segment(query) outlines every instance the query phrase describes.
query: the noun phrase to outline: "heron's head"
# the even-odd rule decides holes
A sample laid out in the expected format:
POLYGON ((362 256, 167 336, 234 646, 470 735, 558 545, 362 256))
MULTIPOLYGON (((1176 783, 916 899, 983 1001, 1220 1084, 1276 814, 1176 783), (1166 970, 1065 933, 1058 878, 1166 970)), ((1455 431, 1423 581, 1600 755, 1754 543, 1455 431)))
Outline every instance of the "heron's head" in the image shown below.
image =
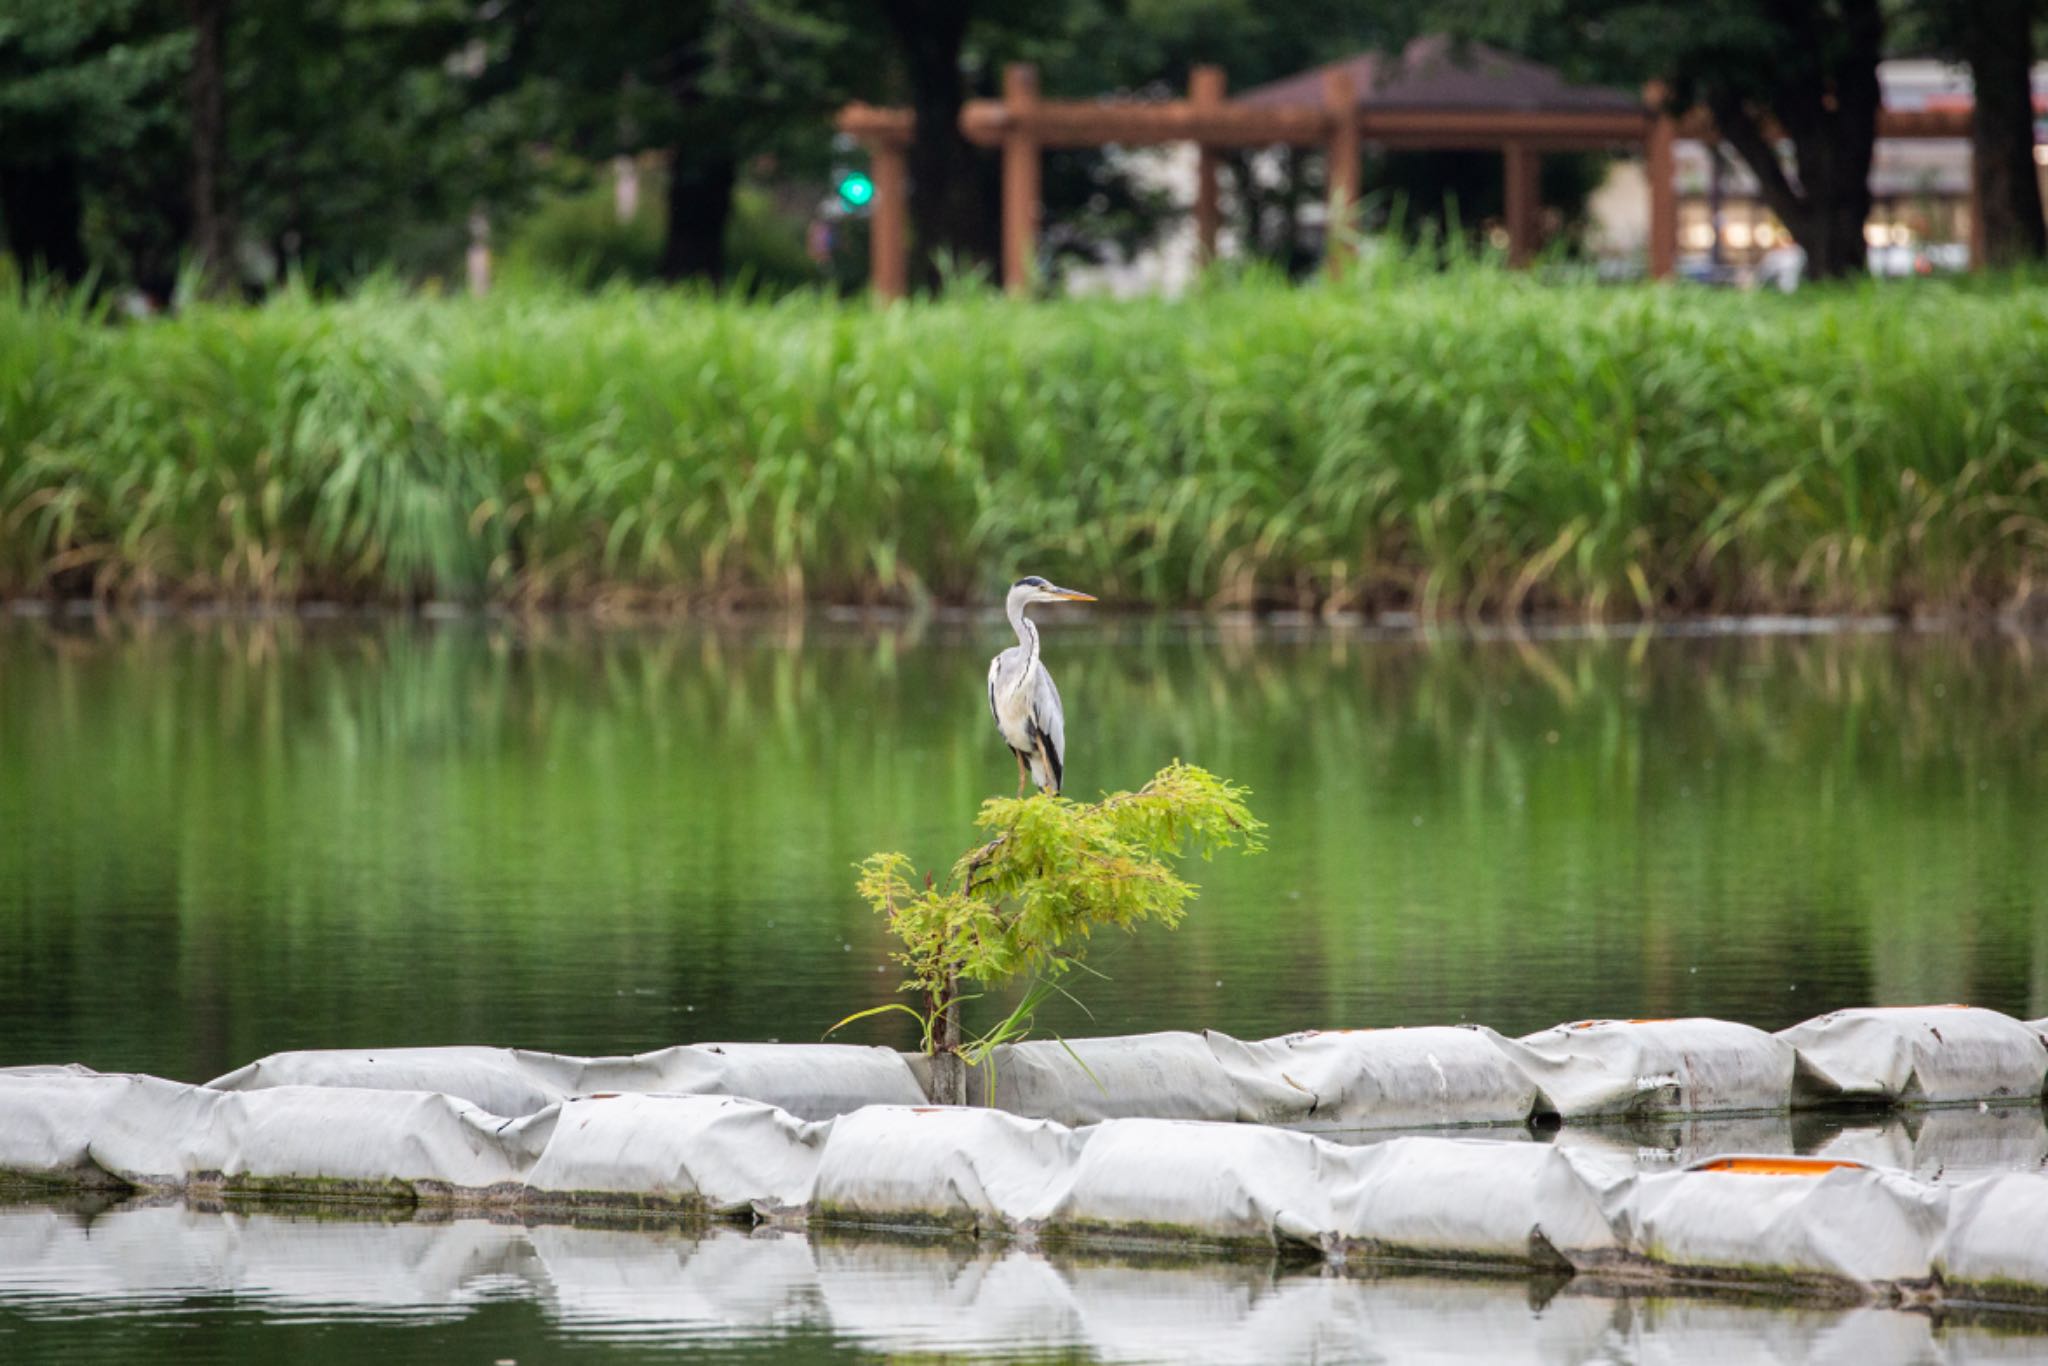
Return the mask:
POLYGON ((1093 595, 1057 586, 1037 575, 1022 577, 1014 583, 1008 594, 1009 601, 1023 603, 1066 601, 1097 601, 1093 595))

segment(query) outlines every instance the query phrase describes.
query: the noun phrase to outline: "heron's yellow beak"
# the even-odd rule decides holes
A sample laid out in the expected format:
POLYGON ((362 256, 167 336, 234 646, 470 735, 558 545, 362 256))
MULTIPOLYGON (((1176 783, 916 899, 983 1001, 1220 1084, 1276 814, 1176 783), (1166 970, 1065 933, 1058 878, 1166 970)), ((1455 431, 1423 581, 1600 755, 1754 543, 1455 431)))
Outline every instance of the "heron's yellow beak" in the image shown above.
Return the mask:
POLYGON ((1058 594, 1063 600, 1092 602, 1099 600, 1093 595, 1073 590, 1059 589, 1058 594))

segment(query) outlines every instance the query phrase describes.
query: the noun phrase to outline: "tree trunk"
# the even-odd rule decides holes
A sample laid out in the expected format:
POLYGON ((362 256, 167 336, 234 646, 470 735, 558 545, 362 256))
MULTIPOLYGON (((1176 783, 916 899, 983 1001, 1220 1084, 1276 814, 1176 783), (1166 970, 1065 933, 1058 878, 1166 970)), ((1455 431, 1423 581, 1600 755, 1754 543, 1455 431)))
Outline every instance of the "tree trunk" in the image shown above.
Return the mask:
POLYGON ((1788 22, 1787 46, 1816 56, 1813 67, 1794 65, 1772 93, 1768 110, 1758 110, 1727 87, 1708 92, 1707 102, 1719 131, 1751 168, 1764 199, 1806 253, 1806 275, 1825 280, 1862 274, 1867 262, 1864 229, 1872 203, 1869 182, 1881 96, 1876 67, 1882 51, 1884 24, 1878 0, 1844 0, 1836 17, 1810 4, 1788 22), (1794 169, 1790 176, 1779 160, 1777 135, 1781 133, 1793 143, 1794 169))
POLYGON ((738 165, 729 152, 685 146, 676 148, 671 159, 667 191, 667 224, 659 268, 663 279, 673 282, 692 279, 718 284, 726 276, 725 235, 731 215, 738 165))
POLYGON ((234 285, 233 230, 223 185, 226 158, 225 27, 229 0, 186 0, 187 11, 194 30, 193 59, 188 88, 191 118, 193 249, 203 288, 210 295, 226 294, 234 285))
POLYGON ((69 284, 77 284, 87 273, 87 259, 82 237, 82 202, 79 163, 67 154, 46 161, 0 165, 0 217, 4 217, 8 247, 25 272, 45 271, 69 284))
POLYGON ((2030 79, 2032 60, 2032 0, 1972 0, 1963 7, 1961 54, 1971 67, 1975 92, 1972 151, 1978 183, 1977 211, 1982 215, 1981 234, 1987 265, 2009 265, 2048 256, 2048 236, 2034 155, 2034 117, 2030 79))
POLYGON ((933 1037, 932 1079, 931 1098, 934 1104, 962 1106, 967 1104, 967 1068, 958 1051, 963 1041, 958 979, 949 979, 946 1003, 941 1011, 933 1037))
POLYGON ((895 36, 909 81, 916 133, 908 158, 911 185, 910 218, 914 247, 912 280, 928 289, 939 284, 941 263, 987 259, 991 233, 987 205, 978 190, 975 151, 958 128, 966 93, 960 64, 971 6, 968 0, 884 0, 883 12, 895 36))

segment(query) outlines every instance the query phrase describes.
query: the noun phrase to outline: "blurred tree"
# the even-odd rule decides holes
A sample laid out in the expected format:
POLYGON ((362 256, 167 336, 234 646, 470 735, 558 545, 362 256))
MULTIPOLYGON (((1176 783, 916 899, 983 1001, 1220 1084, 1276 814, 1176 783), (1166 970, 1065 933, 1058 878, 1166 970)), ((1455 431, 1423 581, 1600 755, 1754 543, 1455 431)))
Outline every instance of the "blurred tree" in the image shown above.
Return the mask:
POLYGON ((667 216, 659 263, 662 278, 721 280, 726 272, 724 244, 742 166, 750 157, 774 150, 793 124, 819 130, 844 90, 844 71, 860 47, 826 10, 806 9, 793 0, 683 0, 654 7, 628 0, 594 0, 572 7, 544 0, 495 0, 483 7, 484 28, 508 31, 493 79, 499 83, 532 83, 544 91, 547 116, 539 130, 590 161, 657 150, 667 156, 667 216))
POLYGON ((473 207, 519 201, 534 179, 525 150, 533 96, 528 90, 484 90, 479 79, 487 55, 466 0, 237 0, 228 35, 233 100, 226 119, 231 202, 243 247, 272 278, 293 271, 317 286, 336 286, 382 268, 442 268, 461 251, 465 220, 473 207))
POLYGON ((88 269, 85 224, 88 183, 97 164, 124 155, 143 142, 158 123, 189 42, 147 0, 5 0, 0 5, 0 216, 9 250, 24 267, 45 270, 69 282, 83 279, 88 269))
POLYGON ((1661 77, 1675 109, 1703 106, 1760 183, 1761 196, 1807 254, 1807 274, 1821 279, 1862 273, 1867 260, 1863 229, 1872 204, 1868 183, 1881 98, 1876 72, 1886 38, 1886 0, 1445 0, 1443 10, 1463 31, 1492 38, 1580 73, 1631 83, 1661 77), (1793 151, 1789 166, 1780 156, 1781 138, 1793 151))
POLYGON ((969 90, 964 51, 970 24, 993 8, 988 0, 874 0, 893 39, 917 129, 909 155, 909 177, 913 190, 908 213, 916 251, 912 277, 926 288, 936 284, 945 263, 987 259, 993 255, 992 219, 981 186, 976 152, 959 131, 958 120, 969 90))
POLYGON ((1981 191, 1978 203, 1986 258, 1993 264, 2012 264, 2048 256, 2048 236, 2035 159, 2035 117, 2031 83, 2035 25, 2048 17, 2048 4, 2040 0, 1915 0, 1904 19, 1910 38, 1971 67, 1975 95, 1972 146, 1981 191))
POLYGON ((184 0, 193 38, 188 76, 189 120, 191 143, 191 194, 193 254, 202 290, 210 294, 226 293, 233 285, 235 272, 233 220, 223 184, 227 163, 227 125, 226 120, 228 0, 184 0))

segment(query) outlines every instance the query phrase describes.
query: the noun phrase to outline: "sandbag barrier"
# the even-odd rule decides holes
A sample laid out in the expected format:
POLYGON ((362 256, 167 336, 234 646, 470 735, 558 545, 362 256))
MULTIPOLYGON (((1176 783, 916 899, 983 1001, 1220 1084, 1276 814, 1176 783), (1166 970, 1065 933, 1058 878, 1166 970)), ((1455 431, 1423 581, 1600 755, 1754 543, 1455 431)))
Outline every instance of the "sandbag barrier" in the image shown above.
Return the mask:
POLYGON ((513 1119, 434 1092, 292 1085, 234 1091, 70 1068, 0 1070, 0 1174, 49 1184, 118 1186, 151 1193, 405 1200, 428 1206, 528 1213, 620 1208, 754 1221, 942 1231, 1028 1243, 1241 1250, 1344 1264, 1398 1263, 1507 1269, 1614 1280, 1717 1283, 1863 1302, 2048 1307, 2048 1173, 2010 1173, 1954 1184, 1826 1157, 1720 1155, 1679 1171, 1646 1171, 1595 1147, 1462 1137, 1398 1137, 1359 1147, 1269 1125, 1119 1118, 1077 1128, 991 1109, 868 1105, 829 1121, 808 1121, 758 1101, 707 1095, 613 1094, 574 1098, 513 1119))
MULTIPOLYGON (((1118 1117, 1234 1121, 1312 1130, 1397 1130, 1777 1113, 1842 1105, 1922 1109, 1961 1105, 2039 1103, 2048 1082, 2048 1020, 2027 1024, 1986 1009, 1952 1006, 1853 1009, 1834 1012, 1772 1035, 1746 1025, 1709 1019, 1576 1022, 1514 1039, 1477 1026, 1304 1032, 1251 1043, 1210 1031, 1006 1044, 970 1076, 971 1103, 1075 1126, 1118 1117)), ((923 1058, 854 1045, 703 1044, 616 1058, 582 1058, 516 1049, 459 1047, 275 1054, 208 1083, 210 1089, 242 1092, 296 1085, 438 1092, 502 1116, 530 1115, 577 1095, 601 1092, 737 1095, 774 1105, 803 1120, 823 1120, 868 1105, 928 1104, 929 1070, 923 1058)))

